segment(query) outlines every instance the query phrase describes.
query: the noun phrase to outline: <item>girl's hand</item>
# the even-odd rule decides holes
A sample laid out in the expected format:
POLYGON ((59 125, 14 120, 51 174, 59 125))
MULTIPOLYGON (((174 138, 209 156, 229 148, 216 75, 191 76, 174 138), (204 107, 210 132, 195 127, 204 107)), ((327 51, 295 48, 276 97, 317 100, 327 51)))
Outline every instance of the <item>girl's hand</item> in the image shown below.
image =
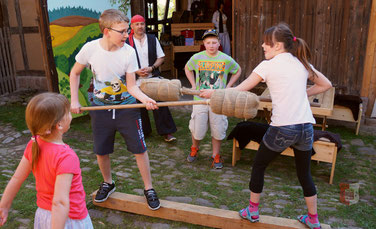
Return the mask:
POLYGON ((210 98, 212 95, 214 91, 214 89, 201 89, 200 91, 200 95, 199 95, 200 97, 210 99, 210 98))
POLYGON ((0 208, 0 226, 2 226, 6 223, 8 215, 9 209, 7 208, 0 208))
POLYGON ((150 98, 148 98, 142 103, 145 104, 146 104, 146 109, 149 110, 153 110, 158 109, 158 106, 156 105, 156 101, 150 98))

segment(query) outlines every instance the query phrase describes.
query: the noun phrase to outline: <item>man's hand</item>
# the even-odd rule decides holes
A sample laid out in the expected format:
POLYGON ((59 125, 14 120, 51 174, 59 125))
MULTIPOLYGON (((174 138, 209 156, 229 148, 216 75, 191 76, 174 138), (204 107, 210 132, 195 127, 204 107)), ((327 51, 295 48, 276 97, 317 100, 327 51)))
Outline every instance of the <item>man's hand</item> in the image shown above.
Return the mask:
POLYGON ((141 68, 143 69, 138 69, 140 70, 136 71, 136 74, 140 76, 140 77, 144 77, 148 76, 149 72, 147 72, 146 68, 141 68))

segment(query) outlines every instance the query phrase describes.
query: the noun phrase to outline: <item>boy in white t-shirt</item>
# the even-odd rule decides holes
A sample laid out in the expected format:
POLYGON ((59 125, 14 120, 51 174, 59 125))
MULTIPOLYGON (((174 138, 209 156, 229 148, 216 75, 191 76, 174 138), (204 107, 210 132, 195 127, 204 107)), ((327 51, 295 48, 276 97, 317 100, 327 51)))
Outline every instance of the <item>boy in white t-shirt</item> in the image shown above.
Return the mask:
MULTIPOLYGON (((76 57, 76 62, 71 71, 70 77, 71 97, 71 111, 74 113, 81 113, 78 97, 78 91, 80 79, 80 74, 85 67, 89 67, 93 74, 93 91, 88 93, 91 102, 93 106, 113 105, 122 104, 132 104, 136 103, 136 98, 144 104, 146 104, 146 109, 157 109, 156 102, 147 96, 140 90, 136 84, 135 73, 138 70, 135 52, 134 49, 125 43, 128 33, 127 34, 129 20, 121 11, 113 9, 103 11, 99 19, 99 25, 104 37, 85 44, 76 57)), ((153 210, 159 209, 160 205, 157 195, 152 185, 149 160, 142 130, 139 109, 124 109, 114 110, 106 110, 90 111, 91 120, 94 138, 94 151, 97 155, 97 159, 104 181, 101 185, 96 195, 95 202, 104 202, 115 189, 115 184, 112 179, 111 170, 111 164, 109 154, 113 153, 114 147, 114 142, 116 131, 120 132, 126 142, 128 151, 132 152, 135 156, 145 187, 144 193, 149 206, 153 210)))

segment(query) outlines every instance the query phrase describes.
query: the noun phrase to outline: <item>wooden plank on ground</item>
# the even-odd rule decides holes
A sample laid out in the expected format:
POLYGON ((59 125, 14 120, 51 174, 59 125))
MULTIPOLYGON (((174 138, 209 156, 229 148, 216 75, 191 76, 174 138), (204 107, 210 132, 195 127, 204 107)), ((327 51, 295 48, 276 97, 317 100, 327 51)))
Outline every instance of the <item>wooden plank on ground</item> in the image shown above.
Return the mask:
MULTIPOLYGON (((236 211, 225 210, 189 204, 164 200, 160 200, 161 204, 161 209, 154 211, 150 210, 147 205, 144 197, 140 196, 116 192, 114 192, 105 202, 97 203, 93 201, 94 205, 117 210, 138 214, 154 217, 200 225, 217 228, 232 228, 230 229, 244 228, 306 228, 305 226, 296 220, 262 215, 260 217, 260 222, 256 223, 252 223, 247 220, 241 219, 241 218, 236 211)), ((332 228, 328 225, 322 225, 322 228, 332 228)), ((92 195, 94 201, 94 199, 96 194, 96 190, 92 195)))

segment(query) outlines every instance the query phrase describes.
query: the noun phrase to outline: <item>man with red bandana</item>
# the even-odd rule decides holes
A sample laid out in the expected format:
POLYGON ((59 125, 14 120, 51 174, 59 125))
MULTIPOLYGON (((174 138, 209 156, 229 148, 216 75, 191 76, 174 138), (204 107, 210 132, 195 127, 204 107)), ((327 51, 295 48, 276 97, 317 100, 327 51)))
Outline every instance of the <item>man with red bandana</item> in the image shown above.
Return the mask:
MULTIPOLYGON (((157 77, 161 78, 161 73, 158 68, 163 64, 164 58, 164 53, 158 40, 153 34, 147 34, 145 31, 145 19, 140 15, 134 15, 131 20, 131 32, 126 42, 135 49, 136 53, 139 70, 136 72, 138 80, 148 78, 157 77)), ((155 120, 156 128, 159 135, 163 136, 165 141, 170 142, 177 139, 171 134, 177 131, 176 126, 168 107, 160 107, 159 109, 152 112, 155 120)), ((143 131, 146 136, 152 132, 149 116, 147 110, 141 107, 141 114, 143 131)))

